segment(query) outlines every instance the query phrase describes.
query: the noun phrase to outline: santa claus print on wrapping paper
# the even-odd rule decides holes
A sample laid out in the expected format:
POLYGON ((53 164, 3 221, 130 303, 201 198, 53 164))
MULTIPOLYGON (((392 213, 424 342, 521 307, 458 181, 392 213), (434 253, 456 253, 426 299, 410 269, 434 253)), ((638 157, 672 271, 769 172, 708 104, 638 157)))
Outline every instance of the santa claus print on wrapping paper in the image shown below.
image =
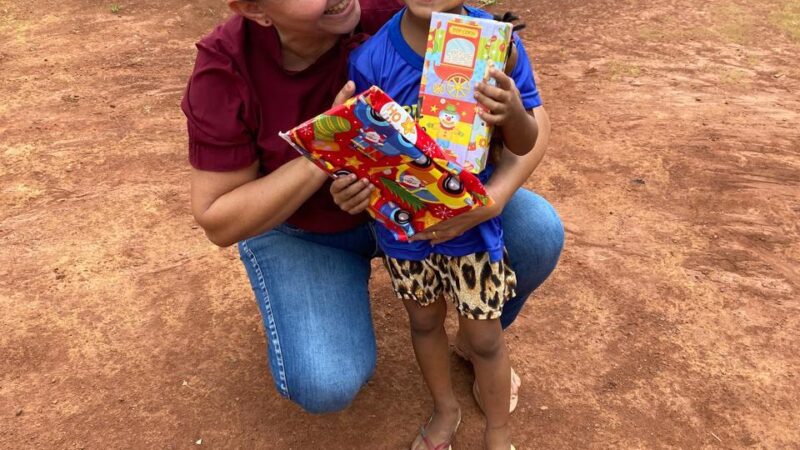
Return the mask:
POLYGON ((407 112, 377 87, 373 87, 363 93, 288 132, 279 134, 297 150, 333 176, 355 174, 360 178, 367 178, 375 187, 367 211, 396 235, 399 240, 406 240, 416 233, 442 221, 492 202, 477 177, 465 170, 449 156, 418 126, 407 112))

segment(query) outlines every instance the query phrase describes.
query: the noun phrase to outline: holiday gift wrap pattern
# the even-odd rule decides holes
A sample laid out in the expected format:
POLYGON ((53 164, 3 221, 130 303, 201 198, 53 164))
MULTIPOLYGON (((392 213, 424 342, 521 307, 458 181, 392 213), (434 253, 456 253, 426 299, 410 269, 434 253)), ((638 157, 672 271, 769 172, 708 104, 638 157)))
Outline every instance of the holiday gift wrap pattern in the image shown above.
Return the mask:
POLYGON ((490 205, 492 201, 476 176, 466 171, 439 147, 434 140, 423 131, 406 111, 379 88, 374 87, 281 135, 298 151, 334 177, 354 174, 361 178, 367 178, 377 189, 373 192, 367 211, 377 220, 384 224, 400 240, 405 241, 416 233, 444 220, 454 217, 482 205, 490 205))

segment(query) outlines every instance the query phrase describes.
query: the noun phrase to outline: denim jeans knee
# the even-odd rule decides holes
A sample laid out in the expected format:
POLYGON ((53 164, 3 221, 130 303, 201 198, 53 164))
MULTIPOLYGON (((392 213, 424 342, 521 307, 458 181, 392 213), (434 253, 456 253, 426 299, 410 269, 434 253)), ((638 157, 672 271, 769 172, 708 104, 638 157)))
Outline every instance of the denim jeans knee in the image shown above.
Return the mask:
POLYGON ((516 318, 527 299, 550 275, 557 265, 564 243, 564 231, 562 222, 552 205, 539 195, 525 189, 519 189, 506 206, 503 213, 504 236, 512 266, 517 276, 517 296, 505 303, 501 320, 503 328, 508 327, 516 318))
POLYGON ((346 409, 353 401, 362 387, 370 378, 374 370, 374 359, 370 367, 364 367, 360 373, 342 370, 337 366, 341 362, 335 357, 329 369, 318 372, 311 368, 316 373, 295 376, 292 374, 288 374, 290 381, 289 398, 309 413, 320 414, 337 412, 346 409))
POLYGON ((367 287, 374 244, 371 232, 365 228, 342 234, 320 235, 279 228, 239 243, 240 256, 245 267, 262 316, 267 342, 270 369, 278 391, 311 413, 336 412, 348 406, 375 369, 376 347, 367 287))

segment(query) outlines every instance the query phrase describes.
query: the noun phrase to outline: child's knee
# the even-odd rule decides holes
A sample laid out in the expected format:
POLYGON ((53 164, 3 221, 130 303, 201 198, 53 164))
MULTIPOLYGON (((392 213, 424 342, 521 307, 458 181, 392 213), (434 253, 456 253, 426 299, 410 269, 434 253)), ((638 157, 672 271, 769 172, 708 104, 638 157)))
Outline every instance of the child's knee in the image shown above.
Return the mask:
POLYGON ((493 359, 499 356, 504 348, 504 342, 502 338, 502 331, 497 332, 481 333, 471 333, 467 336, 472 356, 482 359, 493 359))
POLYGON ((411 332, 417 335, 426 335, 440 330, 443 326, 446 314, 446 310, 439 308, 439 305, 431 305, 423 307, 414 307, 419 309, 410 312, 409 316, 411 332))

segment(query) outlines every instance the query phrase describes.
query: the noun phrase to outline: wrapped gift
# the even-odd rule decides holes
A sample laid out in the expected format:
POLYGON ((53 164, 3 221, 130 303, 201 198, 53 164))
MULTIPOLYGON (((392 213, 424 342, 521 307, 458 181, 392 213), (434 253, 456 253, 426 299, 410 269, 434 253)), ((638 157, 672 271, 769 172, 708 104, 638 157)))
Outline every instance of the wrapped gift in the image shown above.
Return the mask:
MULTIPOLYGON (((420 125, 436 142, 462 166, 473 173, 478 173, 484 169, 488 158, 492 127, 485 123, 478 114, 479 106, 474 97, 475 84, 487 78, 489 68, 493 66, 502 71, 505 67, 512 33, 512 24, 504 22, 443 13, 433 13, 428 38, 421 83, 418 119, 420 125)), ((489 83, 494 83, 494 79, 489 79, 489 83)))
POLYGON ((416 233, 442 221, 492 202, 477 177, 465 170, 440 148, 415 122, 413 117, 377 87, 373 87, 344 103, 280 135, 298 151, 334 177, 354 174, 361 178, 367 178, 377 189, 373 191, 367 211, 394 233, 397 238, 404 241, 416 233))

